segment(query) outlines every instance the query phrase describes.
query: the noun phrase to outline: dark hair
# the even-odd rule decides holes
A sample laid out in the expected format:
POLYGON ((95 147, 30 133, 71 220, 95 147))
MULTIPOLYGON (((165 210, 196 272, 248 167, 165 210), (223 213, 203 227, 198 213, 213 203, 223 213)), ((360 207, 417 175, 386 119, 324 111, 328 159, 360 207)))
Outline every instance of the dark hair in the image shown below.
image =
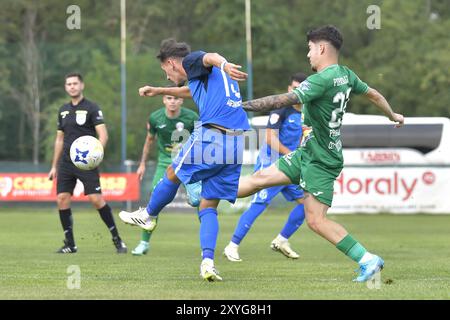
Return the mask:
POLYGON ((81 81, 79 82, 83 82, 83 78, 81 74, 79 73, 74 72, 66 74, 65 79, 66 81, 68 77, 69 78, 72 77, 76 77, 81 81))
POLYGON ((307 76, 303 73, 299 72, 294 74, 290 77, 291 83, 294 81, 301 83, 302 82, 305 80, 306 80, 307 76))
POLYGON ((191 51, 190 47, 187 43, 183 42, 178 42, 174 39, 172 38, 168 38, 170 39, 166 39, 161 42, 160 51, 157 57, 161 62, 163 62, 167 59, 172 57, 179 58, 183 58, 187 56, 191 51))
POLYGON ((340 32, 335 26, 331 25, 326 25, 309 31, 307 34, 307 41, 315 42, 323 40, 329 42, 332 46, 338 50, 340 50, 341 47, 343 42, 343 38, 341 33, 340 32))

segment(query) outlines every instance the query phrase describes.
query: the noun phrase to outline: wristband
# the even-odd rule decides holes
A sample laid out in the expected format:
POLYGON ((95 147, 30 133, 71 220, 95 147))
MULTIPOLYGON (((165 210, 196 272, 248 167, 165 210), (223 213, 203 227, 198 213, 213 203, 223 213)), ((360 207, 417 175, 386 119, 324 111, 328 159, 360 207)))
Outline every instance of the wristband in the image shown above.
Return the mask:
POLYGON ((220 68, 223 72, 225 64, 229 63, 226 61, 228 60, 225 60, 221 63, 220 68))

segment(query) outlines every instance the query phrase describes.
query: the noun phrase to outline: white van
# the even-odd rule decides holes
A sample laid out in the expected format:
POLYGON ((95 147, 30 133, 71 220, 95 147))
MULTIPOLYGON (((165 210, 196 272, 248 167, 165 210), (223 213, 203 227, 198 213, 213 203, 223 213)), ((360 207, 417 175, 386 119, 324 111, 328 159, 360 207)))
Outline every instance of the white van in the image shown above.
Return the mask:
MULTIPOLYGON (((443 165, 450 164, 450 119, 442 117, 405 117, 405 125, 401 128, 395 128, 393 122, 389 121, 387 117, 378 115, 361 115, 350 113, 346 113, 343 118, 341 133, 345 165, 355 166, 376 165, 443 165)), ((257 116, 250 120, 252 126, 258 133, 258 147, 264 143, 265 129, 269 116, 257 116)), ((255 164, 258 151, 253 148, 253 150, 247 148, 244 154, 244 164, 255 164)))

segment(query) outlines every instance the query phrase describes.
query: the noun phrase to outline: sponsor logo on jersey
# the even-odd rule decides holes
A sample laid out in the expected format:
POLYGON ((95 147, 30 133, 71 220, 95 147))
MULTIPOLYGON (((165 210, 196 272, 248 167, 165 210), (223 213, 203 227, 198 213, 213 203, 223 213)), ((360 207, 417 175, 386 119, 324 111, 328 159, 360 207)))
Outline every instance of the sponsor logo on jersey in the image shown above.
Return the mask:
POLYGON ((300 179, 300 181, 299 186, 303 189, 307 188, 306 187, 306 181, 305 181, 302 179, 300 179))
POLYGON ((330 150, 335 149, 338 151, 340 151, 342 148, 342 144, 341 140, 336 141, 338 142, 329 142, 329 146, 328 147, 330 150))
POLYGON ((76 113, 76 122, 78 125, 82 125, 86 123, 87 115, 88 112, 85 110, 77 110, 76 113))
POLYGON ((174 146, 171 144, 165 144, 164 147, 167 153, 168 151, 169 153, 172 152, 174 146))
POLYGON ((267 198, 268 194, 266 189, 262 190, 258 193, 259 198, 262 200, 268 199, 267 198))
POLYGON ((334 87, 344 85, 348 83, 349 82, 348 80, 348 76, 345 76, 336 78, 333 79, 334 87))
POLYGON ((242 102, 241 100, 235 101, 231 99, 228 99, 227 104, 226 102, 227 106, 234 108, 237 108, 242 106, 242 102))
POLYGON ((313 136, 313 128, 305 125, 303 127, 302 125, 303 133, 301 141, 300 146, 303 147, 306 145, 307 141, 309 141, 313 136))
POLYGON ((306 80, 305 80, 299 85, 298 89, 302 91, 309 91, 311 88, 311 84, 306 80))
POLYGON ((103 118, 103 114, 101 110, 99 110, 98 113, 97 120, 102 120, 103 118))
POLYGON ((184 123, 182 122, 177 122, 176 125, 176 130, 179 131, 183 131, 184 127, 184 123))
POLYGON ((60 113, 61 117, 64 119, 69 113, 69 111, 64 111, 60 113))
POLYGON ((329 132, 329 137, 331 138, 340 136, 340 129, 334 130, 336 129, 330 129, 329 132))
POLYGON ((291 160, 293 156, 295 151, 294 151, 292 152, 291 152, 283 156, 283 158, 287 163, 290 167, 292 164, 291 160))
POLYGON ((278 122, 280 116, 278 115, 280 114, 275 113, 271 114, 271 115, 269 119, 270 124, 272 124, 272 125, 278 122))
POLYGON ((162 125, 157 126, 157 128, 162 129, 166 127, 166 124, 162 124, 162 125))

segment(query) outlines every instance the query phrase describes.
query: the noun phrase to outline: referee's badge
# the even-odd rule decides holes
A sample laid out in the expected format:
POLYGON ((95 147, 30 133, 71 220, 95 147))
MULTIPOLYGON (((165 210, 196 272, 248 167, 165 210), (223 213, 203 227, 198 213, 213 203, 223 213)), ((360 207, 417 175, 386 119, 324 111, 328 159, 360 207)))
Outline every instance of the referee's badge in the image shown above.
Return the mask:
POLYGON ((176 126, 177 131, 181 131, 179 132, 183 131, 184 127, 184 123, 182 122, 178 122, 177 121, 176 126))
POLYGON ((84 110, 77 110, 76 113, 76 122, 78 125, 82 125, 86 123, 87 115, 88 112, 84 110))

